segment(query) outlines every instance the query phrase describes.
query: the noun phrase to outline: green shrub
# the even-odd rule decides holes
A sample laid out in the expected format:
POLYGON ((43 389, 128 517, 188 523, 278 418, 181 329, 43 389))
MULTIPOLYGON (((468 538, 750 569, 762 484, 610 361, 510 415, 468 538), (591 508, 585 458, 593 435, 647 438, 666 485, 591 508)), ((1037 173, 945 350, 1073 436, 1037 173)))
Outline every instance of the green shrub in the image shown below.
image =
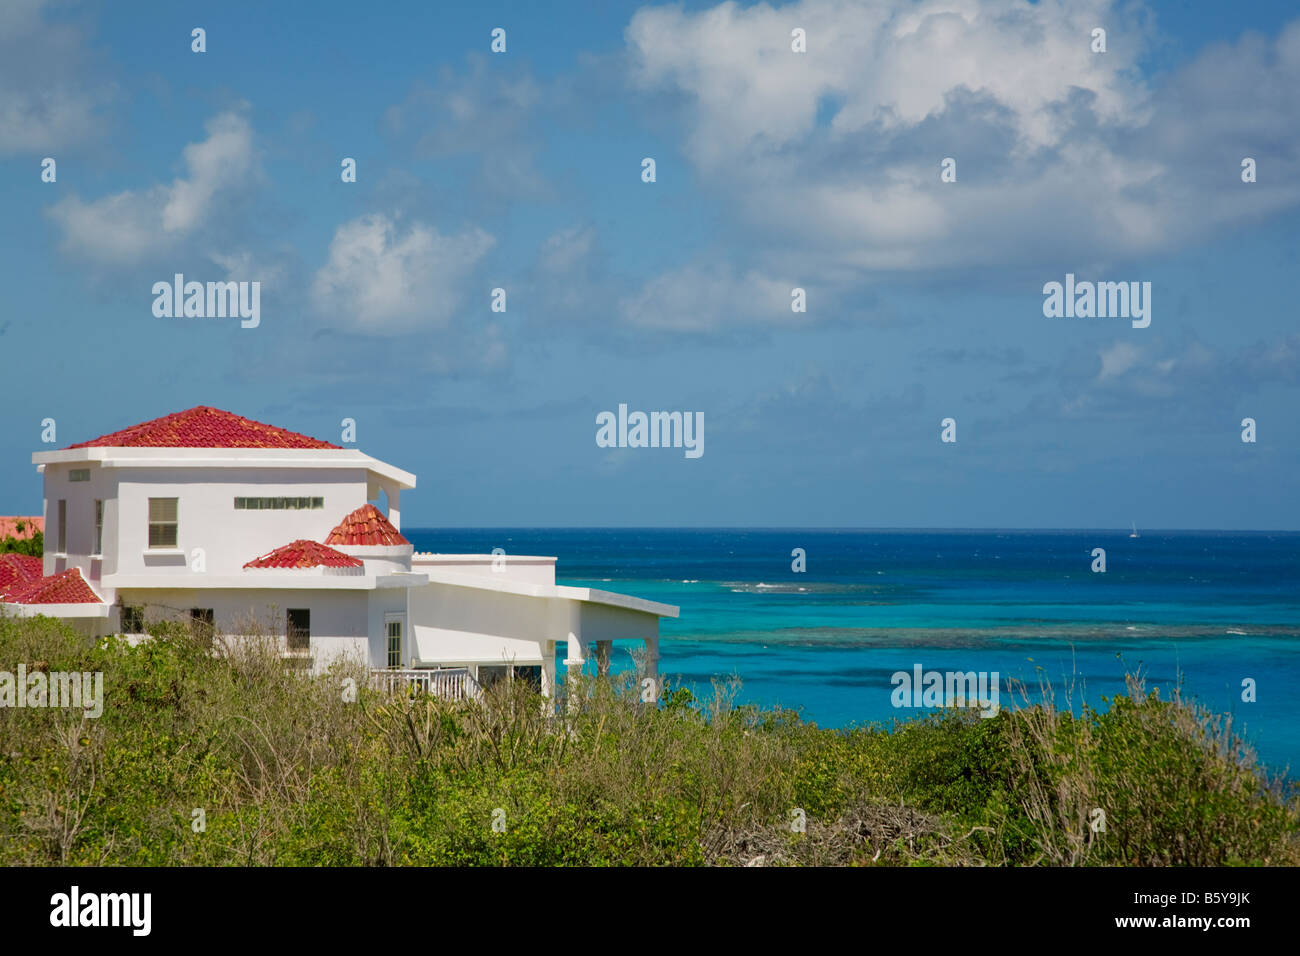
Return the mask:
POLYGON ((53 619, 0 619, 0 669, 103 671, 106 703, 97 721, 54 709, 0 708, 0 865, 417 865, 980 864, 1293 865, 1298 861, 1296 801, 1259 766, 1226 722, 1177 697, 1166 701, 1136 684, 1101 710, 1026 704, 988 719, 955 710, 885 728, 821 729, 792 713, 736 705, 736 683, 718 684, 708 700, 668 686, 659 705, 641 704, 635 682, 574 680, 562 713, 521 682, 494 685, 482 703, 451 703, 421 695, 382 695, 365 688, 364 670, 341 665, 325 676, 287 669, 272 643, 256 637, 213 650, 180 624, 150 624, 151 640, 133 646, 120 637, 93 642, 53 619), (355 703, 339 692, 345 676, 361 684, 355 703), (1091 826, 1097 808, 1105 812, 1105 831, 1091 826))

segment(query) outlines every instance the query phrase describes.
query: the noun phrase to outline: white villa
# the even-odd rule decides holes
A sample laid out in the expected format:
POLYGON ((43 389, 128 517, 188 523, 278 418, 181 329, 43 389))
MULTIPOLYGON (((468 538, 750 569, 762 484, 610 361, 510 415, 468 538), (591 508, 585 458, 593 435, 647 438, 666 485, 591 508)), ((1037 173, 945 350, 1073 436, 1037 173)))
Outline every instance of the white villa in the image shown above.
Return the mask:
POLYGON ((644 641, 646 673, 657 677, 659 617, 676 617, 679 608, 606 591, 555 584, 555 558, 517 555, 416 553, 400 530, 400 495, 417 485, 413 475, 362 453, 202 405, 59 450, 33 453, 32 460, 44 481, 45 550, 43 559, 0 555, 0 613, 63 618, 93 637, 113 633, 140 637, 146 618, 188 619, 224 635, 238 635, 251 618, 269 624, 283 641, 284 655, 320 670, 340 654, 365 660, 380 680, 410 680, 455 697, 504 677, 532 679, 549 695, 555 687, 557 643, 568 647, 563 664, 575 671, 594 658, 598 670, 607 670, 613 640, 644 641), (388 515, 373 504, 383 491, 388 515))

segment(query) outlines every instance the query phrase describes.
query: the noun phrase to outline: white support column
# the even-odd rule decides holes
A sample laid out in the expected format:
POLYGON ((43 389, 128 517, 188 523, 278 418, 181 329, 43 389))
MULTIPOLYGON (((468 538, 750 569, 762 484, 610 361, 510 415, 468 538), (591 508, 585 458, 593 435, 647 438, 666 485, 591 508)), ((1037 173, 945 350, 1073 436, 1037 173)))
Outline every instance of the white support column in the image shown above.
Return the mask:
POLYGON ((658 701, 661 695, 662 688, 659 673, 659 636, 645 637, 645 677, 654 682, 654 700, 658 701))
POLYGON ((556 641, 542 641, 542 659, 541 692, 546 698, 554 698, 556 678, 556 641))
POLYGON ((400 532, 400 501, 401 491, 400 487, 391 486, 384 489, 387 495, 389 508, 388 519, 395 528, 400 532))
POLYGON ((567 610, 565 627, 567 644, 567 656, 564 662, 570 674, 580 673, 585 663, 587 654, 587 647, 581 636, 581 610, 579 602, 570 601, 567 610))

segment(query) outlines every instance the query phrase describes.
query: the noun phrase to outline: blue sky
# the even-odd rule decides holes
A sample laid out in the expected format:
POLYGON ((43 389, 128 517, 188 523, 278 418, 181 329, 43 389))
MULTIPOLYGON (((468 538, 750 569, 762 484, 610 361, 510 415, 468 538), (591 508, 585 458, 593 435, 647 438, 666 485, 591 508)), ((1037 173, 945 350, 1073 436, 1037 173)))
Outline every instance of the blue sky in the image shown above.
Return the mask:
POLYGON ((482 3, 432 4, 89 3, 19 0, 0 7, 0 342, 10 397, 0 405, 0 514, 39 511, 41 488, 30 462, 44 417, 56 419, 60 446, 203 403, 338 442, 342 418, 356 419, 358 447, 419 475, 402 514, 408 525, 631 525, 1088 527, 1298 529, 1300 339, 1294 308, 1300 190, 1300 14, 1294 4, 815 0, 789 4, 482 3), (262 323, 154 317, 152 285, 179 272, 196 281, 260 281, 262 323), (1065 277, 1152 283, 1152 321, 1045 318, 1042 286, 1065 277), (619 407, 704 413, 706 452, 596 446, 596 415, 619 407), (957 443, 940 442, 940 420, 957 420, 957 443), (340 182, 342 158, 357 159, 357 182, 340 182), (1241 158, 1256 159, 1258 182, 1241 182, 1241 158), (943 158, 957 159, 957 182, 939 181, 943 158), (794 286, 806 289, 807 313, 789 309, 794 286), (1258 442, 1240 441, 1245 416, 1257 420, 1258 442), (1107 52, 1090 50, 1092 28, 1106 28, 1107 52), (506 53, 489 51, 494 27, 506 29, 506 53), (191 52, 192 28, 206 29, 207 52, 191 52), (790 51, 793 28, 807 31, 807 53, 790 51), (642 158, 656 159, 657 182, 641 181, 642 158), (41 182, 43 158, 56 159, 57 181, 41 182), (505 313, 490 310, 494 287, 507 292, 505 313))

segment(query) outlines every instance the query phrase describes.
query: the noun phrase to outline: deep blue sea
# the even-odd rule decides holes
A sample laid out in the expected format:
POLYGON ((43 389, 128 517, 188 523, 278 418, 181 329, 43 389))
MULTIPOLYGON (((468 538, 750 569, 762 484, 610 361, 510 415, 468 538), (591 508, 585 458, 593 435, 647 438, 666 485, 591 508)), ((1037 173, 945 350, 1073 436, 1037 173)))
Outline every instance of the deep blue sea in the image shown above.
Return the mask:
MULTIPOLYGON (((995 672, 1036 687, 1045 676, 1061 691, 1068 680, 1093 707, 1122 688, 1124 674, 1139 669, 1165 697, 1175 682, 1215 711, 1230 712, 1270 768, 1297 776, 1300 757, 1300 533, 1161 532, 1001 531, 646 529, 407 529, 416 550, 556 555, 558 583, 609 589, 680 606, 681 616, 661 622, 661 672, 704 694, 714 678, 741 677, 743 701, 794 708, 822 726, 840 727, 914 716, 918 711, 893 708, 891 674, 922 669, 995 672), (1105 549, 1106 572, 1092 572, 1093 548, 1105 549), (1245 678, 1256 681, 1256 702, 1242 702, 1245 678), (806 571, 792 571, 794 548, 806 552, 806 571)), ((615 663, 631 664, 630 654, 616 645, 615 663)))

